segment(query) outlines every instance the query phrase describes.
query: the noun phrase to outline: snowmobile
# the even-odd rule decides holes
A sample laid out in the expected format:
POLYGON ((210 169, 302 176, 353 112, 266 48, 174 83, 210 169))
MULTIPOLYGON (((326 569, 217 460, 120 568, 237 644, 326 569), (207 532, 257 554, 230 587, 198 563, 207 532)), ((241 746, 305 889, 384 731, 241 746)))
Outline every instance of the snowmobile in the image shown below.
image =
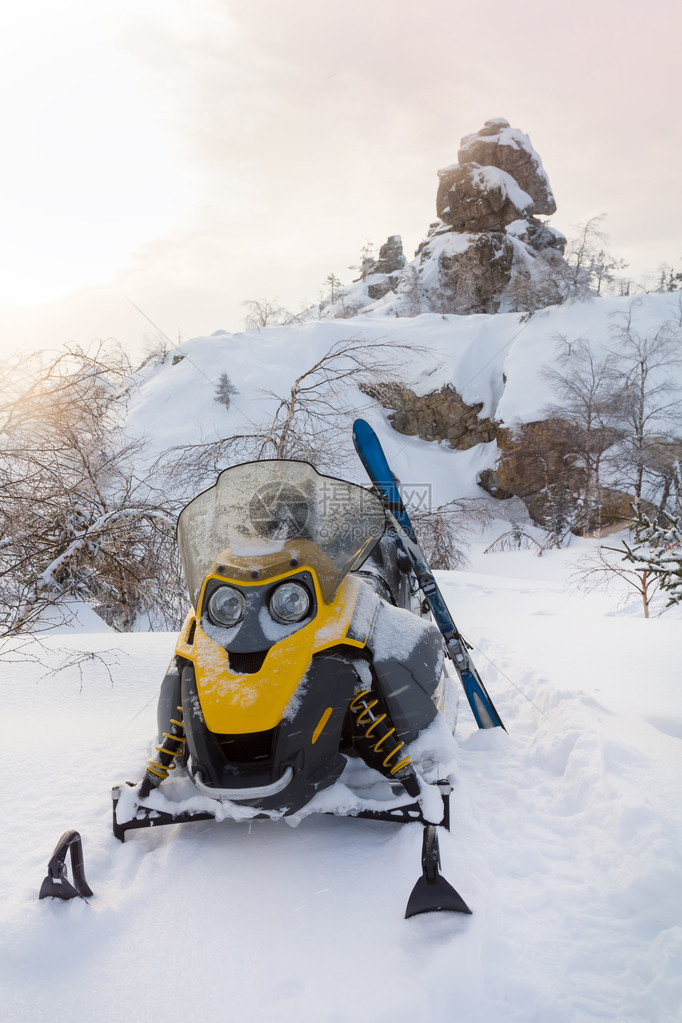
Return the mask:
MULTIPOLYGON (((458 632, 447 634, 437 616, 439 592, 425 564, 400 498, 390 492, 387 481, 374 479, 370 489, 319 473, 309 462, 289 460, 260 460, 227 468, 179 513, 177 538, 191 603, 160 691, 157 709, 158 743, 141 782, 116 786, 113 791, 113 831, 122 842, 129 830, 202 820, 284 818, 293 824, 313 812, 347 814, 379 820, 423 823, 422 872, 408 903, 406 917, 440 908, 469 914, 466 903, 441 875, 436 825, 449 826, 449 774, 457 707, 455 676, 470 662, 458 632)), ((86 895, 79 835, 67 831, 51 860, 45 895, 86 895), (70 847, 75 884, 68 885, 64 860, 70 847)), ((356 446, 372 477, 378 441, 368 425, 356 422, 356 446)), ((477 675, 471 709, 488 724, 502 724, 477 675)))

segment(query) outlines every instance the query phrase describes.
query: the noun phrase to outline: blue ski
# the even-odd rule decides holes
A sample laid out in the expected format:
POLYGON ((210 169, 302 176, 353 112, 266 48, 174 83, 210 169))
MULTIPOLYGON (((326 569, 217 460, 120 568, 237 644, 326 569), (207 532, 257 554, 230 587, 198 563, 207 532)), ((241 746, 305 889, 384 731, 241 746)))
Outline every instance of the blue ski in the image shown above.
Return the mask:
POLYGON ((458 631, 417 539, 401 496, 398 482, 390 468, 378 438, 370 425, 362 419, 357 419, 353 426, 353 437, 356 450, 375 488, 381 496, 390 519, 399 536, 410 560, 418 582, 445 641, 447 651, 456 668, 465 693, 479 728, 505 727, 469 655, 466 642, 458 631))

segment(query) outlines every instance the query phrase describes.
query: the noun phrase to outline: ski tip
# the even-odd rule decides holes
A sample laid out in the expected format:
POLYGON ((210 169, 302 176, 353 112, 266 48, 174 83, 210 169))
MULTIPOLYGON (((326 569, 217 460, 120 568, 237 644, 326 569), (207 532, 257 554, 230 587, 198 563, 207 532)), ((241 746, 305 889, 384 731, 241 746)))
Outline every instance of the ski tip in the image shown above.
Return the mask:
POLYGON ((357 418, 353 423, 352 432, 354 441, 357 443, 363 436, 365 437, 375 435, 372 428, 368 422, 361 418, 357 418))

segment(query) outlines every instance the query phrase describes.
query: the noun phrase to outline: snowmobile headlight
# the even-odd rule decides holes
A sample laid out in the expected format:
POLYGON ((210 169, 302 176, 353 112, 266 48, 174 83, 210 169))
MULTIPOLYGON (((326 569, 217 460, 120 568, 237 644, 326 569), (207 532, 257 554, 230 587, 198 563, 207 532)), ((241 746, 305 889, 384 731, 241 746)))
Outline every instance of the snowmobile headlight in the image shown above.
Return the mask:
POLYGON ((238 624, 243 619, 246 601, 242 593, 230 586, 221 586, 213 592, 208 602, 208 611, 210 619, 217 625, 225 627, 232 627, 238 624))
POLYGON ((304 619, 310 611, 312 601, 309 591, 303 584, 293 581, 281 583, 271 594, 269 602, 270 611, 275 619, 280 622, 286 624, 296 623, 304 619))

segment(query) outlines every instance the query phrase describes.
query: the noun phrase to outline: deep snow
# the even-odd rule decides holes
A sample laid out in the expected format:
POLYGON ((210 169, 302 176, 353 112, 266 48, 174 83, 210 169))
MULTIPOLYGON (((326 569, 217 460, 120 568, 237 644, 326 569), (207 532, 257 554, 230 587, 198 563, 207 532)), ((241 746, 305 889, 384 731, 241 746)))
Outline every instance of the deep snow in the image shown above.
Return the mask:
POLYGON ((452 832, 440 838, 444 873, 473 908, 473 917, 444 914, 403 920, 404 904, 419 873, 420 828, 325 817, 307 818, 294 830, 282 822, 200 823, 132 834, 123 846, 110 834, 110 785, 140 776, 155 732, 155 696, 175 639, 164 634, 71 633, 47 639, 42 660, 56 665, 67 650, 100 651, 109 668, 94 660, 48 677, 39 665, 4 663, 4 840, 0 854, 0 1016, 23 1023, 155 1021, 163 1018, 297 1021, 406 1020, 471 1023, 579 1023, 606 1020, 622 1023, 673 1023, 682 1017, 682 877, 680 615, 673 613, 644 622, 637 606, 619 608, 616 594, 583 596, 567 585, 572 566, 591 540, 537 558, 529 551, 482 554, 493 533, 475 544, 467 571, 441 574, 444 591, 460 627, 474 645, 474 658, 509 731, 477 732, 465 701, 461 700, 452 832), (82 830, 87 878, 95 893, 89 904, 36 899, 48 858, 60 833, 69 826, 82 830))
MULTIPOLYGON (((311 816, 292 829, 283 822, 195 824, 135 833, 122 846, 111 835, 111 785, 139 778, 153 746, 157 689, 174 647, 173 635, 116 635, 86 609, 74 607, 72 630, 45 638, 35 652, 43 664, 3 658, 4 762, 2 789, 5 840, 0 851, 0 1019, 24 1023, 60 1023, 214 1019, 386 1023, 395 1019, 463 1023, 677 1023, 682 1017, 682 655, 679 609, 645 621, 636 602, 622 606, 622 592, 582 594, 569 583, 577 560, 597 542, 579 539, 564 551, 482 553, 509 524, 499 520, 473 546, 466 570, 441 575, 444 591, 509 733, 477 731, 465 701, 460 704, 452 833, 441 838, 444 873, 473 909, 473 917, 442 914, 403 920, 404 905, 419 873, 420 827, 311 816), (48 858, 60 834, 70 826, 83 833, 86 874, 95 894, 89 903, 37 901, 48 858), (85 659, 55 674, 47 670, 81 653, 85 659)), ((630 309, 643 333, 680 316, 679 294, 566 304, 523 321, 519 315, 382 317, 294 325, 186 341, 163 366, 149 366, 135 380, 128 426, 147 437, 150 462, 167 446, 229 435, 260 420, 274 405, 262 389, 286 393, 293 378, 342 337, 387 338, 424 346, 405 366, 411 388, 423 394, 452 382, 462 396, 508 425, 536 419, 551 396, 540 367, 553 361, 557 334, 609 344, 609 328, 630 309), (214 401, 215 386, 224 371, 239 390, 228 412, 214 401)), ((407 487, 432 486, 431 502, 481 495, 476 475, 496 462, 494 443, 459 452, 393 433, 379 409, 362 410, 378 431, 390 462, 407 487)))

